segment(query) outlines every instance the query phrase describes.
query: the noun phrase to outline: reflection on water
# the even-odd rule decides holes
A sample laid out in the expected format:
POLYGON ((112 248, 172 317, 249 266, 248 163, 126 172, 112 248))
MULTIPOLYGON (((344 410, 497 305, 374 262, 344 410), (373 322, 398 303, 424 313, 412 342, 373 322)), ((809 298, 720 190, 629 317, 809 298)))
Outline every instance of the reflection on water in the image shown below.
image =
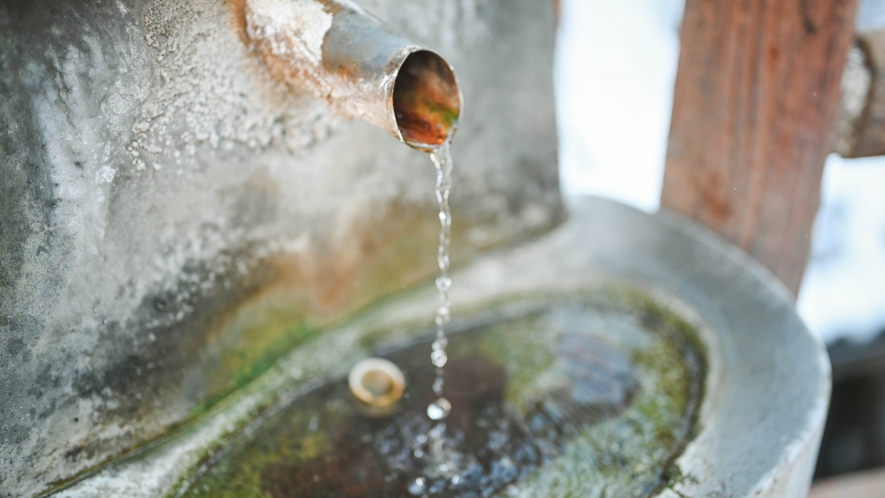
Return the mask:
POLYGON ((263 496, 267 497, 360 496, 491 496, 501 492, 519 496, 598 495, 600 490, 620 496, 648 494, 659 485, 670 462, 688 439, 699 396, 703 361, 667 315, 648 307, 638 313, 578 302, 539 307, 512 319, 481 326, 464 325, 450 337, 445 375, 446 396, 451 402, 451 413, 442 422, 429 419, 425 410, 435 397, 432 387, 436 373, 425 357, 433 336, 382 355, 402 368, 407 378, 406 395, 393 412, 382 418, 367 412, 350 394, 345 379, 328 383, 300 397, 267 419, 254 433, 229 447, 229 451, 186 491, 189 496, 263 496))

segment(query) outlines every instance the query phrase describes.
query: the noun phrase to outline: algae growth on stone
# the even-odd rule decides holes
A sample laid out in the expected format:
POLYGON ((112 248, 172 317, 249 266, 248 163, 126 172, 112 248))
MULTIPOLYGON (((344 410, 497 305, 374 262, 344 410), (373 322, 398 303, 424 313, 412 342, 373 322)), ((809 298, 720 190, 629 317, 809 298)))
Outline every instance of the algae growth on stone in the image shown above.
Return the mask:
POLYGON ((445 372, 447 397, 452 400, 452 412, 443 423, 428 419, 424 409, 434 396, 430 386, 436 374, 425 358, 433 333, 419 334, 420 340, 377 352, 404 369, 408 384, 405 397, 389 416, 370 415, 349 393, 345 378, 329 382, 280 407, 252 432, 237 439, 185 491, 184 496, 242 497, 379 496, 649 496, 664 486, 674 460, 691 436, 702 391, 704 364, 686 323, 648 300, 596 295, 571 296, 563 299, 512 302, 453 324, 448 350, 449 362, 445 372))

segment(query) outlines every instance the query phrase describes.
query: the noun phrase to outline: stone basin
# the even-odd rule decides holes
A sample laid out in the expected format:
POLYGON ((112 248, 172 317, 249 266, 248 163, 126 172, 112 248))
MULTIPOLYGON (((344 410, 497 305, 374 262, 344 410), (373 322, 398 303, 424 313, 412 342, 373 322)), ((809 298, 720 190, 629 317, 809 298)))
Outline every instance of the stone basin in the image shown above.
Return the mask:
MULTIPOLYGON (((453 274, 453 316, 452 360, 446 372, 453 393, 462 395, 461 406, 479 406, 509 428, 500 454, 486 454, 485 467, 512 465, 515 469, 486 490, 505 496, 654 496, 802 497, 807 493, 824 422, 829 392, 829 365, 823 349, 795 314, 788 292, 758 263, 701 227, 669 213, 648 215, 607 200, 570 199, 570 220, 543 237, 482 255, 453 274), (580 402, 594 416, 566 415, 568 431, 547 436, 525 424, 550 404, 563 389, 580 402), (528 447, 534 452, 512 459, 510 451, 528 447), (589 373, 583 366, 598 360, 601 367, 589 373)), ((316 483, 359 466, 385 465, 340 449, 362 433, 387 431, 388 439, 365 440, 361 451, 387 455, 371 441, 402 445, 427 430, 411 412, 428 392, 430 365, 421 370, 436 296, 431 284, 396 295, 302 345, 259 378, 170 435, 95 471, 57 492, 57 496, 197 496, 237 484, 238 495, 281 496, 294 489, 347 496, 343 488, 309 488, 316 483), (406 370, 409 397, 389 420, 363 414, 341 386, 352 364, 368 356, 386 356, 406 370), (336 471, 328 462, 343 464, 336 471)), ((487 443, 490 433, 475 429, 479 416, 458 410, 457 396, 451 424, 487 443)), ((408 486, 408 469, 393 477, 408 486)), ((259 315, 242 318, 260 321, 259 315)))

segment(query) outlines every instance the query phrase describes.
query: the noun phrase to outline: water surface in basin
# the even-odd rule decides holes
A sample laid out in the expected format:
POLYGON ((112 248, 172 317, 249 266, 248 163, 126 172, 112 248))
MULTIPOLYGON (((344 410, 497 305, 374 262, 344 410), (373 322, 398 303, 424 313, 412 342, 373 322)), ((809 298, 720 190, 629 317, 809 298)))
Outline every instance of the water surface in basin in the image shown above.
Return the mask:
POLYGON ((672 463, 691 436, 702 390, 703 357, 694 345, 692 328, 670 312, 644 299, 606 299, 575 297, 548 302, 522 302, 452 324, 445 375, 446 393, 453 410, 443 422, 429 419, 425 409, 435 396, 431 387, 436 374, 425 353, 435 334, 423 334, 423 339, 377 352, 402 368, 408 381, 405 397, 389 414, 371 413, 350 395, 346 379, 333 380, 281 406, 250 433, 236 439, 185 491, 185 496, 277 497, 362 496, 390 497, 397 496, 642 496, 654 493, 677 471, 672 463))

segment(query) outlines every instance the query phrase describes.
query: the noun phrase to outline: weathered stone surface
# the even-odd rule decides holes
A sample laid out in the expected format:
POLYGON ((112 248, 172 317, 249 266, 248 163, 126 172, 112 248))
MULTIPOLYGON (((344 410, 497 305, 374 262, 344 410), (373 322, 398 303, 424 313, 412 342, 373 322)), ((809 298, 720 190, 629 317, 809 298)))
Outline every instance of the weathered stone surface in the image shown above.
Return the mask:
MULTIPOLYGON (((607 200, 572 198, 570 219, 548 235, 502 250, 491 251, 453 272, 451 359, 456 361, 459 323, 482 323, 502 331, 499 340, 464 346, 463 352, 500 355, 512 376, 506 393, 515 410, 529 405, 534 380, 556 387, 542 371, 551 342, 549 333, 557 327, 574 325, 582 332, 600 335, 611 347, 627 344, 642 350, 627 354, 639 374, 640 387, 628 410, 580 433, 597 442, 589 447, 572 440, 566 453, 516 487, 500 492, 501 496, 558 497, 629 496, 684 497, 803 498, 807 495, 829 398, 829 364, 825 350, 797 317, 787 289, 757 262, 699 225, 666 212, 651 216, 607 200), (663 414, 684 402, 678 372, 690 364, 634 334, 636 327, 666 330, 689 341, 705 358, 704 392, 695 429, 680 455, 661 467, 633 429, 657 436, 668 445, 681 427, 663 414), (555 318, 556 327, 531 326, 521 331, 512 319, 531 311, 540 300, 561 307, 579 296, 616 305, 607 318, 579 313, 555 318), (663 486, 656 491, 634 491, 645 475, 660 472, 663 486), (643 410, 654 419, 650 426, 629 415, 633 408, 643 410), (656 379, 640 375, 644 365, 664 373, 656 379)), ((438 300, 434 284, 430 283, 392 298, 294 350, 257 381, 238 391, 236 397, 211 409, 201 421, 154 451, 115 462, 58 494, 65 498, 117 496, 136 497, 175 496, 214 464, 248 474, 249 461, 235 459, 251 438, 266 445, 261 460, 274 459, 273 447, 291 442, 285 438, 259 434, 290 405, 303 416, 324 407, 298 405, 310 392, 335 379, 343 379, 350 367, 365 357, 384 356, 434 335, 429 314, 438 300)), ((430 396, 430 362, 423 380, 408 376, 413 396, 430 396)), ((335 417, 317 416, 317 443, 335 417)), ((249 494, 232 483, 217 488, 238 497, 249 494)), ((310 430, 310 422, 293 415, 290 428, 310 430)), ((304 444, 292 453, 323 451, 323 444, 304 444)), ((193 489, 215 497, 204 481, 193 489)), ((463 368, 445 366, 447 376, 463 368)), ((395 358, 395 362, 409 372, 407 362, 395 358)))
MULTIPOLYGON (((0 496, 32 495, 160 435, 258 375, 288 349, 345 315, 433 273, 437 224, 434 214, 433 171, 427 156, 395 142, 382 131, 364 123, 343 121, 300 90, 275 82, 239 34, 230 6, 221 1, 122 0, 115 2, 1 0, 0 5, 0 496), (260 301, 262 316, 279 316, 279 327, 260 327, 229 319, 228 310, 260 301)), ((371 0, 363 7, 446 57, 456 69, 465 99, 462 125, 455 142, 454 249, 461 259, 480 249, 547 229, 562 216, 556 172, 552 82, 553 9, 547 2, 371 0)))

